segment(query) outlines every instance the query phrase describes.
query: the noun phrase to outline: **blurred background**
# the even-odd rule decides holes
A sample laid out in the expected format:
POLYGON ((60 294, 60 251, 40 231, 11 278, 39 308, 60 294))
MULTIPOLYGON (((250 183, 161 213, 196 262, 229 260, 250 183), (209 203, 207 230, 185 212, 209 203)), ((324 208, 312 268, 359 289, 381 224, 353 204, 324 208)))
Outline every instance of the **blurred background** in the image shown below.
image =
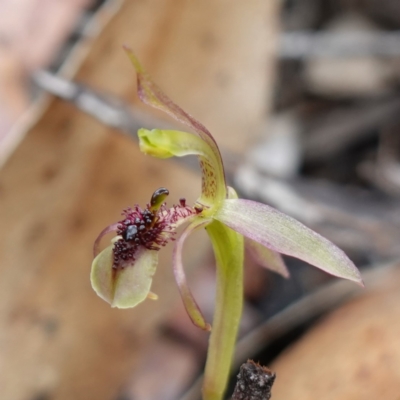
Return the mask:
MULTIPOLYGON (((0 0, 0 398, 6 400, 199 400, 208 336, 192 326, 181 304, 171 267, 171 248, 163 250, 152 290, 160 296, 158 302, 147 301, 133 310, 114 310, 94 294, 89 281, 93 240, 104 227, 120 219, 120 212, 128 206, 147 203, 155 189, 163 185, 170 190, 169 205, 184 197, 192 203, 200 192, 200 176, 195 160, 166 161, 145 157, 138 151, 136 129, 178 125, 139 103, 136 94, 136 77, 121 47, 128 43, 163 90, 210 129, 221 146, 229 183, 244 197, 270 204, 301 221, 339 245, 362 270, 366 288, 335 279, 301 262, 286 258, 292 277, 287 281, 246 260, 245 307, 232 376, 248 357, 271 367, 277 374, 273 400, 307 400, 400 399, 400 385, 400 3, 395 0, 299 0, 272 1, 254 0, 105 0, 0 0)), ((205 234, 190 239, 183 256, 193 291, 207 318, 212 319, 214 295, 214 258, 205 234)))

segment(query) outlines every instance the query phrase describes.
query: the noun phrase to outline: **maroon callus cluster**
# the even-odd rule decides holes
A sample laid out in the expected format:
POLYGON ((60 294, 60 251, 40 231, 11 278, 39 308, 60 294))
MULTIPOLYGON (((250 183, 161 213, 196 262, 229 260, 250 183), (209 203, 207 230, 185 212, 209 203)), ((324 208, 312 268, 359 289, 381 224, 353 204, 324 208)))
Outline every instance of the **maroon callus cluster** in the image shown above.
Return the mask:
POLYGON ((122 237, 114 243, 113 252, 114 257, 113 264, 113 269, 123 268, 134 261, 137 250, 141 247, 151 250, 158 250, 167 244, 170 240, 174 240, 175 230, 175 224, 179 219, 187 217, 196 213, 194 210, 186 206, 184 199, 181 199, 180 205, 167 209, 165 203, 156 211, 152 211, 149 203, 143 211, 137 204, 133 209, 129 208, 123 211, 124 219, 118 222, 117 234, 122 237))

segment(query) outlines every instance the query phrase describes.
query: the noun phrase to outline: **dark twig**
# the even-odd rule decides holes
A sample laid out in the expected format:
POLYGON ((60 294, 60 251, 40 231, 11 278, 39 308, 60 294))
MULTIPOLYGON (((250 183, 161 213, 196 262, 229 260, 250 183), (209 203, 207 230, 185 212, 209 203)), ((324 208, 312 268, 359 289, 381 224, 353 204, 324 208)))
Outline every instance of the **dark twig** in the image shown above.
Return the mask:
POLYGON ((319 161, 334 157, 341 153, 362 139, 370 137, 374 135, 374 129, 376 129, 384 122, 395 120, 398 116, 400 108, 400 101, 397 95, 388 97, 361 102, 354 106, 333 110, 310 123, 305 128, 308 133, 305 137, 304 148, 304 156, 307 161, 319 161))
MULTIPOLYGON (((87 85, 65 78, 60 75, 44 70, 38 70, 32 76, 33 83, 40 89, 52 94, 73 104, 79 109, 95 118, 102 123, 110 127, 118 129, 131 136, 134 140, 138 140, 137 133, 139 128, 151 128, 155 126, 161 129, 176 129, 176 125, 165 120, 159 119, 128 104, 121 99, 108 93, 104 93, 96 90, 87 85)), ((225 149, 221 149, 228 178, 237 167, 240 156, 225 149)), ((193 170, 199 171, 196 158, 191 157, 182 157, 175 160, 193 170)))
POLYGON ((267 368, 260 365, 249 359, 246 363, 242 364, 240 371, 237 377, 238 379, 233 395, 232 400, 269 400, 271 397, 271 392, 272 386, 275 380, 275 374, 267 368))
POLYGON ((156 125, 162 128, 171 127, 164 121, 155 119, 154 117, 135 109, 115 96, 97 91, 86 85, 65 78, 57 74, 44 70, 38 70, 32 76, 32 80, 37 87, 74 104, 78 108, 83 111, 92 116, 104 124, 111 127, 119 129, 136 137, 137 130, 142 127, 148 127, 156 125))
POLYGON ((367 32, 348 32, 344 33, 314 32, 295 31, 284 33, 280 39, 279 56, 284 59, 301 59, 313 57, 348 58, 371 56, 397 57, 400 53, 400 31, 367 32))

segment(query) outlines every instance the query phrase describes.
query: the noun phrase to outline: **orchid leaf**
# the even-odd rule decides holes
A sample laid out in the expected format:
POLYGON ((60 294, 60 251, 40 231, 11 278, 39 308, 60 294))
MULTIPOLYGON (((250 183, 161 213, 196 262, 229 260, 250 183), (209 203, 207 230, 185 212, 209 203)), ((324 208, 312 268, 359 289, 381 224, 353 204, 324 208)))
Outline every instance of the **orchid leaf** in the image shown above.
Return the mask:
POLYGON ((209 220, 197 219, 185 229, 175 245, 173 255, 173 267, 175 278, 179 288, 184 305, 194 325, 204 330, 209 331, 211 330, 211 325, 205 321, 204 317, 193 296, 188 285, 183 267, 182 256, 182 250, 184 242, 189 235, 195 230, 205 226, 210 222, 209 220))
POLYGON ((344 252, 329 241, 294 219, 269 206, 248 200, 238 199, 226 199, 213 217, 245 236, 274 251, 301 259, 333 275, 354 281, 362 284, 360 273, 344 252))
POLYGON ((290 275, 288 270, 281 255, 278 253, 266 247, 255 241, 245 237, 245 247, 247 251, 257 264, 286 278, 288 278, 290 275))
POLYGON ((135 306, 147 298, 150 291, 153 276, 155 272, 158 261, 158 252, 153 250, 141 249, 136 255, 135 261, 127 265, 123 268, 113 269, 113 246, 111 245, 102 251, 93 261, 91 273, 91 280, 92 286, 98 295, 114 307, 121 308, 129 308, 135 306))

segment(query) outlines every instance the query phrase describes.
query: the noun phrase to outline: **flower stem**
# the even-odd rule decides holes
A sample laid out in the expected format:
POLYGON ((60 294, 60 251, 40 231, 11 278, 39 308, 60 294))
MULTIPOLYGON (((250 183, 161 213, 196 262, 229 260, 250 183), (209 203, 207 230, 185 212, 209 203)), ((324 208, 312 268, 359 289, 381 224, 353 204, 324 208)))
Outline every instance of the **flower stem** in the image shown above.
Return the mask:
POLYGON ((224 225, 217 221, 213 221, 206 229, 211 239, 217 263, 217 284, 216 303, 212 329, 209 345, 203 387, 203 400, 221 400, 224 394, 230 371, 243 304, 243 266, 244 248, 243 237, 224 225))

